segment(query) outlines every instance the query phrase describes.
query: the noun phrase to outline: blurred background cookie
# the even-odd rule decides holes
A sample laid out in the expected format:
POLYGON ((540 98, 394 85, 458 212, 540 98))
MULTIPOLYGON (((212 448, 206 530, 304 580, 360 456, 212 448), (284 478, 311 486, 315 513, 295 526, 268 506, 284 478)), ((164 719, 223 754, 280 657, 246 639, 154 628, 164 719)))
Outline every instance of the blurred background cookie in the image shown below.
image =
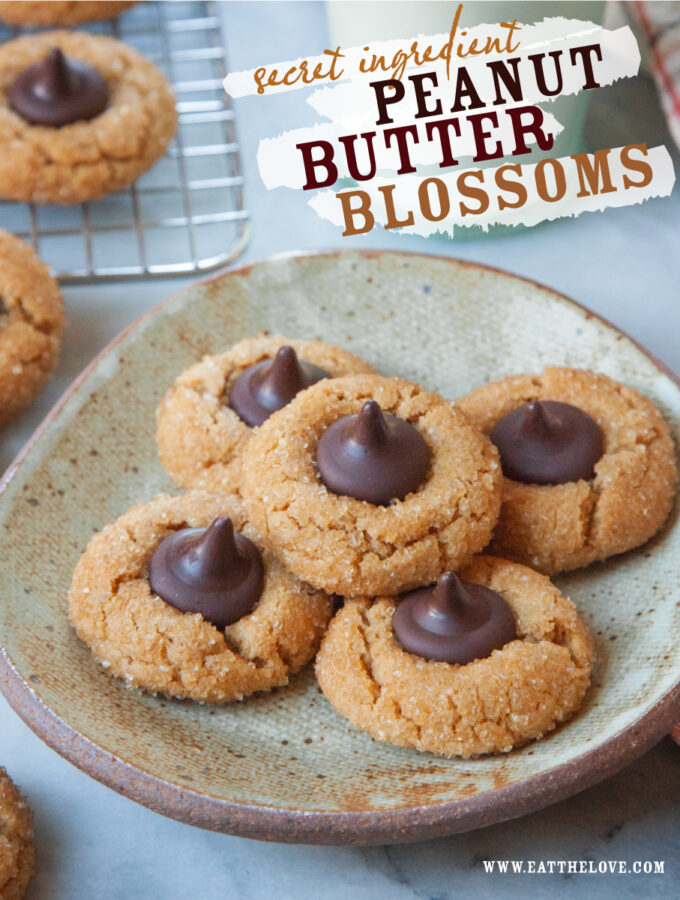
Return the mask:
POLYGON ((4 769, 0 766, 0 897, 4 900, 19 900, 23 897, 35 866, 35 853, 32 815, 27 802, 13 783, 4 769))
POLYGON ((39 259, 30 247, 12 235, 0 230, 0 426, 4 425, 28 406, 43 388, 56 364, 61 344, 63 325, 63 300, 57 283, 50 275, 46 265, 39 259))
POLYGON ((133 182, 164 153, 175 131, 177 118, 173 91, 160 70, 131 47, 107 37, 80 32, 53 31, 21 37, 0 46, 0 196, 14 200, 42 203, 73 204, 115 192, 133 182))
POLYGON ((115 17, 135 4, 136 0, 77 0, 24 0, 3 0, 0 4, 0 19, 9 25, 26 26, 69 26, 86 22, 103 20, 115 17))

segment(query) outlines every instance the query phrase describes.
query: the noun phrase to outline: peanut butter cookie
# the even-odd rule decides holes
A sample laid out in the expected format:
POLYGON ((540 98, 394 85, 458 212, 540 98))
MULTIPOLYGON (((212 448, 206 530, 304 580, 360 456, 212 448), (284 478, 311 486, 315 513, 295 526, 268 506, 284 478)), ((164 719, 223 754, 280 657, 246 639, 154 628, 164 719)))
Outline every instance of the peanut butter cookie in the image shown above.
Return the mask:
POLYGON ((54 31, 20 37, 0 46, 0 196, 15 200, 43 203, 73 204, 120 190, 138 178, 164 153, 174 133, 177 119, 173 92, 161 72, 134 49, 111 38, 79 32, 54 31), (89 104, 84 100, 96 92, 99 103, 89 104), (44 117, 34 115, 37 107, 44 117))
MULTIPOLYGON (((373 375, 360 375, 318 382, 295 398, 288 406, 271 416, 251 438, 244 458, 242 492, 252 521, 266 545, 276 552, 291 571, 316 587, 348 596, 396 595, 402 591, 432 581, 447 569, 456 569, 487 545, 500 508, 502 477, 496 449, 459 411, 437 394, 404 380, 373 375), (402 499, 374 502, 331 489, 321 479, 316 457, 323 435, 332 433, 330 427, 347 417, 373 429, 376 402, 390 428, 407 424, 430 458, 407 474, 413 477, 402 499)), ((382 490, 386 458, 377 453, 375 470, 362 473, 367 496, 373 483, 382 490)), ((393 449, 385 443, 391 461, 412 461, 420 447, 400 444, 400 437, 393 449)), ((342 446, 330 446, 330 456, 343 467, 342 446)))
POLYGON ((12 235, 0 230, 0 427, 28 406, 43 388, 56 364, 61 343, 63 324, 63 300, 57 283, 50 275, 46 265, 38 258, 30 247, 12 235))
POLYGON ((21 795, 3 768, 0 767, 0 897, 4 900, 19 900, 23 897, 35 866, 35 853, 32 814, 27 802, 21 795))
POLYGON ((132 686, 174 697, 216 703, 239 699, 251 693, 283 685, 314 656, 332 611, 330 599, 289 574, 270 552, 262 550, 263 590, 252 611, 225 627, 216 627, 199 612, 183 612, 153 592, 149 579, 150 564, 164 539, 186 528, 207 528, 216 517, 229 516, 235 530, 258 548, 260 543, 238 497, 195 492, 179 497, 162 496, 149 503, 135 507, 93 537, 75 570, 68 598, 70 616, 78 634, 106 669, 132 686))
POLYGON ((497 591, 511 608, 516 620, 516 638, 486 657, 461 665, 426 659, 402 649, 393 633, 392 618, 401 601, 383 597, 373 601, 366 599, 349 600, 332 621, 316 659, 316 674, 323 692, 335 709, 353 724, 379 740, 447 756, 469 756, 506 751, 542 736, 570 717, 579 708, 589 684, 593 653, 591 640, 572 603, 563 597, 547 578, 523 566, 482 555, 461 571, 461 579, 497 591))
POLYGON ((103 20, 113 18, 135 4, 138 0, 47 0, 4 0, 0 5, 0 19, 9 25, 28 26, 70 26, 86 22, 103 20))
POLYGON ((539 376, 521 375, 480 387, 455 404, 486 434, 491 434, 498 422, 523 404, 548 401, 569 404, 591 417, 601 431, 602 449, 591 476, 556 484, 523 482, 508 477, 504 478, 503 503, 490 551, 550 574, 578 568, 642 545, 662 527, 672 507, 677 477, 673 444, 668 426, 653 404, 637 392, 605 376, 582 370, 550 367, 539 376))
POLYGON ((225 354, 208 356, 179 375, 162 400, 157 413, 157 441, 161 463, 172 479, 183 488, 235 491, 238 487, 242 451, 253 430, 229 404, 231 390, 237 380, 252 367, 274 359, 283 346, 292 347, 301 364, 308 363, 321 368, 331 377, 374 371, 371 366, 352 354, 336 346, 319 341, 292 341, 282 336, 258 336, 241 340, 225 354))

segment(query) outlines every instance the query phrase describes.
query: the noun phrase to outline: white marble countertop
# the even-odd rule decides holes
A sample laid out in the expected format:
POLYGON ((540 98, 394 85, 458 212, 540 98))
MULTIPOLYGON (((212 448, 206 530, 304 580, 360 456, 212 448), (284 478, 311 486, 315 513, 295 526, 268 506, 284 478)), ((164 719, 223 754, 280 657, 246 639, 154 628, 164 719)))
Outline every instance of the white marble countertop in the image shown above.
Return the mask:
MULTIPOLYGON (((271 898, 435 898, 479 896, 515 897, 677 897, 678 890, 677 832, 680 825, 680 748, 667 739, 619 775, 548 810, 472 833, 413 845, 361 849, 271 845, 205 832, 162 818, 87 778, 40 742, 0 697, 0 761, 30 797, 35 813, 40 863, 28 898, 271 898), (484 872, 483 859, 535 860, 665 860, 666 875, 491 875, 484 872)), ((314 119, 301 91, 275 98, 250 98, 237 102, 237 114, 252 227, 251 241, 240 261, 253 261, 281 251, 333 248, 388 248, 456 256, 500 267, 542 282, 573 297, 628 332, 674 370, 680 372, 680 306, 677 286, 680 281, 680 193, 677 187, 670 198, 545 225, 515 236, 455 243, 379 232, 347 240, 309 209, 301 192, 264 190, 254 160, 259 139, 314 119)), ((68 323, 63 354, 56 377, 34 407, 0 435, 0 469, 6 466, 59 395, 89 360, 125 326, 189 280, 171 280, 65 287, 68 323)), ((235 3, 221 5, 232 70, 317 52, 326 45, 325 16, 321 2, 235 3)), ((585 130, 590 149, 639 142, 671 144, 650 79, 644 78, 603 90, 593 99, 585 130)), ((675 170, 680 172, 680 156, 674 151, 675 170)))

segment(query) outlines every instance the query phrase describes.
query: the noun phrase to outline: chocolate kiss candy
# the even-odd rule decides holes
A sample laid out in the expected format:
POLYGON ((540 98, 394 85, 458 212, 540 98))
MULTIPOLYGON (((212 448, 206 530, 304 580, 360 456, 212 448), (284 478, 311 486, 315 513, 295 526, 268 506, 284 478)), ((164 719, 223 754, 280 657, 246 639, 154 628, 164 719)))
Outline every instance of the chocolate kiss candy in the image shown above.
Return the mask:
POLYGON ((463 665, 475 660, 484 658, 517 637, 513 613, 503 597, 494 591, 477 584, 463 583, 454 572, 445 572, 435 586, 414 590, 404 595, 393 616, 393 630, 398 641, 404 650, 427 659, 463 665))
POLYGON ((186 528, 171 535, 161 542, 151 559, 149 579, 151 589, 169 604, 183 612, 199 613, 218 628, 224 628, 251 612, 262 593, 264 584, 263 568, 260 552, 251 541, 234 531, 232 521, 224 515, 216 518, 208 528, 186 528))
POLYGON ((595 464, 603 454, 603 440, 599 427, 589 415, 573 405, 556 401, 533 401, 517 408, 500 419, 492 430, 490 438, 499 450, 503 472, 506 477, 521 482, 537 484, 557 484, 593 478, 595 464))
POLYGON ((81 120, 91 120, 105 110, 109 99, 106 82, 97 69, 83 62, 66 58, 59 48, 52 48, 44 59, 20 72, 8 89, 9 106, 30 124, 59 127, 81 120))
POLYGON ((299 361, 295 350, 290 346, 281 346, 273 360, 267 359, 248 368, 234 382, 229 395, 229 405, 248 426, 255 427, 261 425, 272 413, 284 407, 302 390, 321 380, 330 376, 324 369, 305 361, 299 361))
POLYGON ((319 441, 316 454, 317 465, 321 479, 330 491, 370 502, 375 505, 385 505, 394 499, 402 500, 406 495, 417 490, 427 474, 430 462, 430 452, 427 444, 416 428, 407 421, 383 412, 377 400, 368 400, 359 413, 341 418, 326 430, 319 441))

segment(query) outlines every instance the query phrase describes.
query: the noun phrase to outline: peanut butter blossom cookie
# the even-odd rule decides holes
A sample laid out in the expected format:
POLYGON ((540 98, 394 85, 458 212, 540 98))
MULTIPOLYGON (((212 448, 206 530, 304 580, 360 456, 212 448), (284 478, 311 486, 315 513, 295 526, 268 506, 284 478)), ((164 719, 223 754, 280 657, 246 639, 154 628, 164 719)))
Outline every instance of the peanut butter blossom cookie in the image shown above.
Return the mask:
POLYGON ((132 686, 173 697, 220 703, 284 684, 314 656, 331 614, 330 597, 298 581, 262 546, 237 497, 194 492, 180 497, 162 496, 147 504, 135 507, 98 533, 90 542, 75 571, 69 595, 70 616, 78 634, 105 668, 132 686))
POLYGON ((341 715, 379 740, 444 755, 465 757, 509 750, 547 733, 578 710, 589 684, 593 653, 591 640, 572 603, 563 597, 547 578, 525 567, 492 557, 479 556, 457 576, 447 572, 435 584, 397 598, 357 599, 348 601, 331 622, 316 660, 316 675, 324 694, 341 715))
POLYGON ((86 22, 103 20, 115 17, 135 4, 136 0, 46 0, 9 0, 9 2, 0 2, 0 20, 12 25, 27 26, 68 26, 86 22))
POLYGON ((253 435, 244 455, 242 492, 251 518, 266 545, 276 552, 291 571, 316 587, 348 596, 392 595, 432 581, 448 569, 456 569, 487 545, 500 508, 502 477, 496 449, 459 411, 437 394, 403 380, 370 374, 319 381, 266 421, 253 435))
POLYGON ((43 388, 56 364, 61 343, 63 324, 63 301, 57 282, 51 277, 45 264, 38 258, 30 247, 12 235, 0 230, 0 427, 28 406, 43 388))
POLYGON ((639 546, 653 536, 664 524, 672 507, 677 478, 674 450, 668 425, 649 399, 605 376, 569 368, 546 368, 541 376, 518 375, 479 388, 456 404, 498 446, 505 478, 502 509, 491 547, 493 552, 531 566, 547 574, 578 568, 639 546))
POLYGON ((157 440, 161 462, 172 479, 184 488, 234 491, 238 486, 242 452, 254 428, 260 425, 274 412, 287 404, 301 391, 322 379, 363 372, 373 372, 373 368, 359 358, 338 347, 318 341, 291 341, 281 336, 259 336, 241 341, 227 353, 206 357, 178 377, 161 402, 157 417, 157 440))
POLYGON ((32 814, 28 805, 8 776, 4 769, 0 767, 0 897, 4 900, 20 900, 24 895, 35 866, 35 853, 32 814))
POLYGON ((96 35, 55 31, 16 38, 0 47, 0 196, 15 200, 64 204, 77 203, 120 190, 145 172, 165 151, 176 129, 176 115, 173 92, 161 72, 138 52, 119 41, 96 35))

